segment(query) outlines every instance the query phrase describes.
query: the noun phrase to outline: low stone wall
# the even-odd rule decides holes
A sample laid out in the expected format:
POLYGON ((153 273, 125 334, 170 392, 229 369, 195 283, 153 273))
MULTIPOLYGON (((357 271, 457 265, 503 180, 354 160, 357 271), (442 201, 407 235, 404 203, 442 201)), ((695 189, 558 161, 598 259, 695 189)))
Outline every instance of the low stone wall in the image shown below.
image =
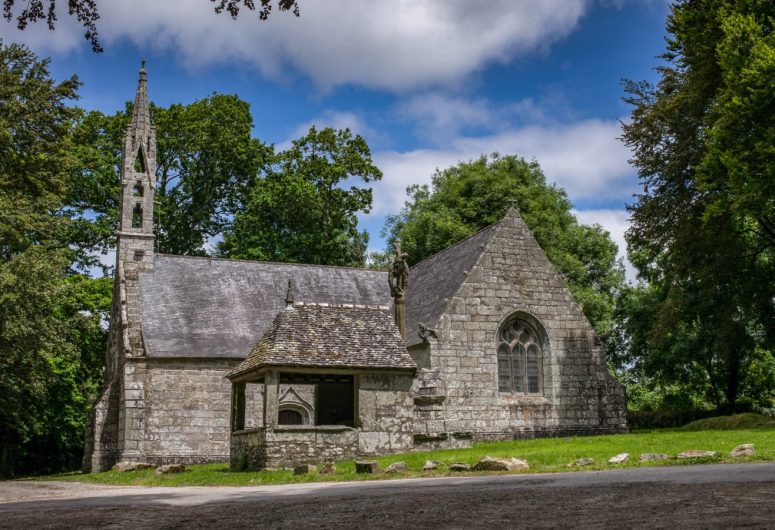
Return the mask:
POLYGON ((272 430, 258 428, 236 431, 231 434, 230 467, 234 470, 274 468, 288 468, 307 463, 315 464, 331 461, 355 458, 359 456, 358 445, 358 431, 350 427, 338 426, 286 426, 272 430))
POLYGON ((283 426, 275 429, 266 431, 265 448, 266 456, 266 467, 273 468, 292 467, 306 463, 318 464, 328 461, 335 461, 359 457, 359 432, 355 428, 340 426, 283 426))
POLYGON ((234 470, 257 469, 262 469, 266 467, 266 430, 263 428, 254 428, 240 431, 235 431, 231 433, 230 440, 230 468, 234 470))

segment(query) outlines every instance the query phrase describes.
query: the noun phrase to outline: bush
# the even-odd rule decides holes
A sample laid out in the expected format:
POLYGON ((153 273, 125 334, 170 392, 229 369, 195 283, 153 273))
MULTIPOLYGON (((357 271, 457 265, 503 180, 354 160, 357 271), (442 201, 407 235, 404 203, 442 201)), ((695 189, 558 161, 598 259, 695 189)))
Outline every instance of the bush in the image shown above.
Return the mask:
POLYGON ((673 410, 662 409, 651 411, 638 411, 628 410, 627 414, 628 420, 628 424, 631 429, 642 429, 665 428, 678 427, 697 420, 716 416, 720 413, 714 410, 704 410, 700 409, 686 410, 673 410))

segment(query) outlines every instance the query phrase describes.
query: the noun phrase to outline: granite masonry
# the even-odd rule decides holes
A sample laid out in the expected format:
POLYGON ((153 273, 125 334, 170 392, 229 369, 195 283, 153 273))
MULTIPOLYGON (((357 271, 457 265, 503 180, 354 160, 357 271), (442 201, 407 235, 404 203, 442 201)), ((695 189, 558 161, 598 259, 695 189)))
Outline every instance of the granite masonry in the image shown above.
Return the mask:
POLYGON ((156 140, 148 109, 146 71, 141 68, 131 125, 126 131, 121 168, 121 215, 104 389, 93 408, 86 434, 85 471, 102 471, 121 461, 161 464, 230 461, 234 468, 282 467, 416 449, 468 446, 472 440, 626 432, 624 389, 607 372, 603 350, 583 312, 514 208, 501 221, 409 268, 411 257, 397 252, 390 271, 161 255, 155 252, 152 228, 156 140), (287 337, 296 333, 292 322, 302 322, 296 344, 271 333, 285 328, 287 337), (316 319, 327 324, 319 335, 310 332, 316 319), (267 345, 260 356, 253 355, 262 343, 267 345))

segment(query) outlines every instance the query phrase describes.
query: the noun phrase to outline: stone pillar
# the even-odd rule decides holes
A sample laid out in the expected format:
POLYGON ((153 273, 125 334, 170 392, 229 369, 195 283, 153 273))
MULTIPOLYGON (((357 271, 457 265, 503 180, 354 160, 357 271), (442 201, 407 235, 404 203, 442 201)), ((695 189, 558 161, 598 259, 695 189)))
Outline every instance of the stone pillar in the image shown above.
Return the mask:
POLYGON ((264 381, 265 390, 264 395, 264 426, 269 429, 273 429, 277 426, 278 420, 279 398, 279 373, 276 371, 268 371, 265 376, 264 381))
POLYGON ((390 287, 391 295, 394 300, 394 316, 396 325, 402 338, 406 341, 405 296, 405 292, 408 287, 409 269, 406 259, 409 256, 401 251, 401 240, 396 238, 395 245, 395 254, 391 258, 388 274, 388 282, 390 287))

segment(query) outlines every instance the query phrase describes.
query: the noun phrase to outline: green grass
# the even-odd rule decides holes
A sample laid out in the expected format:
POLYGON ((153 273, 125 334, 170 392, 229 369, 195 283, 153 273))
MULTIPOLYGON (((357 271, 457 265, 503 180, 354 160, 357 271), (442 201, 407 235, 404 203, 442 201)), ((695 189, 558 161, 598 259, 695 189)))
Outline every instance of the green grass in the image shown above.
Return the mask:
POLYGON ((720 462, 775 461, 775 424, 747 419, 722 419, 691 428, 700 429, 702 425, 724 425, 724 428, 705 430, 665 429, 618 435, 526 440, 479 443, 468 449, 408 453, 378 458, 381 469, 394 462, 403 461, 408 465, 408 472, 392 474, 360 475, 355 473, 353 461, 338 462, 336 475, 313 474, 296 476, 289 470, 251 472, 247 471, 230 471, 227 464, 191 465, 188 471, 179 474, 158 476, 151 470, 132 472, 108 472, 86 475, 78 473, 40 477, 37 480, 55 480, 120 485, 167 486, 244 486, 323 481, 370 480, 377 479, 453 475, 446 466, 458 462, 474 464, 485 455, 496 457, 516 457, 527 461, 531 468, 527 473, 542 473, 596 470, 631 467, 674 465, 686 465, 699 462, 720 462), (719 457, 688 461, 674 459, 677 453, 692 449, 718 451, 719 457), (755 444, 757 454, 753 457, 731 458, 728 451, 742 443, 755 444), (638 459, 641 453, 665 453, 671 456, 671 460, 640 463, 638 459), (618 465, 610 465, 606 462, 611 456, 625 452, 630 453, 630 462, 618 465), (427 459, 440 461, 443 465, 433 472, 423 472, 422 467, 427 459), (583 467, 567 467, 578 458, 594 458, 595 464, 583 467))

